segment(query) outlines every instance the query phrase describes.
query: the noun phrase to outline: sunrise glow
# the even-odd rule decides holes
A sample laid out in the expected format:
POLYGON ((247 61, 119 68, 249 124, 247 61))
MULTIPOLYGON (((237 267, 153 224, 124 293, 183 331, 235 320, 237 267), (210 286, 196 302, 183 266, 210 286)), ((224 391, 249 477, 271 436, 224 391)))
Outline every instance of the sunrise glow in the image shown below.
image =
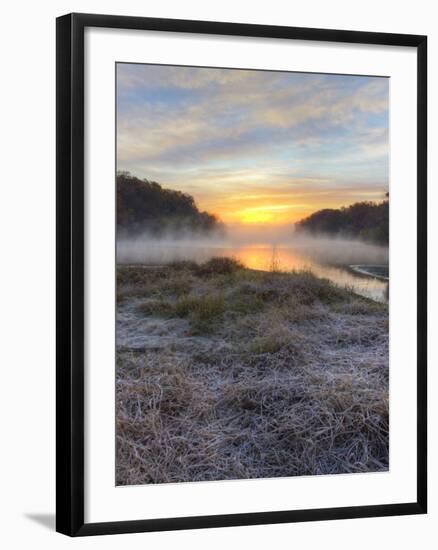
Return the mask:
POLYGON ((159 182, 163 186, 193 195, 199 208, 215 214, 224 222, 248 225, 277 225, 293 223, 321 208, 336 208, 362 200, 379 201, 388 187, 388 79, 373 77, 235 70, 127 64, 117 64, 117 144, 118 170, 126 170, 138 177, 159 182))

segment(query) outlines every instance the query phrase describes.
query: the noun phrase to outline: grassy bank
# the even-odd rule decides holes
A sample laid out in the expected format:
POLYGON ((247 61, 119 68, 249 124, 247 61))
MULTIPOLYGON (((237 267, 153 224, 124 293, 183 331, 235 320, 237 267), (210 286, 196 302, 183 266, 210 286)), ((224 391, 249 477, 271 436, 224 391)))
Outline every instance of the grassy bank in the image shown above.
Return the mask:
POLYGON ((118 313, 117 390, 117 484, 133 484, 380 471, 388 469, 388 306, 355 295, 307 272, 289 273, 251 271, 231 260, 218 259, 199 265, 185 261, 165 268, 118 267, 118 313))

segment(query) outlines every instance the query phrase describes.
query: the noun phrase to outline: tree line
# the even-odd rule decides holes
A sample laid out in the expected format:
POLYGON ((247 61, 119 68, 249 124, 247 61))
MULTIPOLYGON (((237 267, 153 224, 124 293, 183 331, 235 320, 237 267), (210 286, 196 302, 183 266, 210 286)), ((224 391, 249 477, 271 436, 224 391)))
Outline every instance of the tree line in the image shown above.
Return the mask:
POLYGON ((137 234, 146 232, 157 235, 169 232, 181 234, 188 232, 196 232, 202 234, 223 230, 223 226, 216 216, 204 211, 199 210, 192 196, 183 192, 164 188, 157 182, 138 178, 127 172, 118 172, 116 180, 117 198, 117 223, 118 229, 127 234, 137 234))
POLYGON ((379 202, 357 202, 347 207, 343 207, 339 209, 325 209, 317 211, 296 224, 296 231, 300 233, 306 233, 314 235, 325 235, 350 238, 357 238, 363 240, 380 244, 388 244, 389 240, 389 205, 388 194, 386 194, 386 200, 379 202))

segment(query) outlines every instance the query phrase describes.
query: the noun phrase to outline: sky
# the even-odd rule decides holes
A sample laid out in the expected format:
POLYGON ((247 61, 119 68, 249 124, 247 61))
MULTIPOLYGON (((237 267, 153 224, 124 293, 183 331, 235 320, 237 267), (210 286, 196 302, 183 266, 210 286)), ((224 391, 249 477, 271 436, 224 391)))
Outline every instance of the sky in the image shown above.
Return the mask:
POLYGON ((356 76, 131 64, 117 63, 117 169, 160 183, 164 187, 184 191, 194 197, 199 208, 215 214, 227 224, 260 225, 282 225, 292 223, 322 208, 335 208, 364 200, 382 200, 388 188, 389 137, 389 82, 387 78, 356 76))

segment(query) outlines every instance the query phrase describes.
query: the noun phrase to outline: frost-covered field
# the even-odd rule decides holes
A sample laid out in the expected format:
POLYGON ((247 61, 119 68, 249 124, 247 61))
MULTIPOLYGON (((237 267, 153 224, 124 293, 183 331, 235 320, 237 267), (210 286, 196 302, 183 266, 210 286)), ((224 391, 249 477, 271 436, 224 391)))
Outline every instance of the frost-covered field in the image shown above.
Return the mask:
POLYGON ((231 260, 222 258, 202 264, 180 262, 164 268, 118 267, 117 348, 117 485, 381 471, 388 469, 388 306, 353 294, 307 272, 285 273, 248 270, 231 260))

